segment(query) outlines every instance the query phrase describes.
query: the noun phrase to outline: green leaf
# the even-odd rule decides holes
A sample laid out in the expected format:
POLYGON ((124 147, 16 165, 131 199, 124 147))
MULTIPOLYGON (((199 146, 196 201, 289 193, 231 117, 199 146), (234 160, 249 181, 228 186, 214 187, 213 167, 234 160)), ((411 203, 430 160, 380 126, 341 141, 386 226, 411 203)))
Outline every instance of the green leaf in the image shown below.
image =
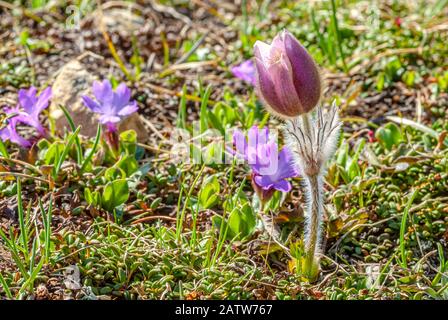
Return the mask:
POLYGON ((56 141, 50 145, 46 151, 44 157, 43 155, 44 162, 46 165, 55 164, 57 160, 60 156, 62 153, 64 149, 64 144, 60 141, 56 141))
MULTIPOLYGON (((386 118, 391 121, 395 122, 399 124, 409 126, 413 128, 429 135, 437 140, 439 139, 439 133, 436 131, 422 124, 409 119, 397 117, 398 116, 387 116, 386 118)), ((444 143, 447 147, 448 145, 447 139, 445 139, 444 143)))
POLYGON ((2 156, 8 159, 10 158, 9 154, 6 147, 5 146, 2 140, 0 140, 0 152, 1 156, 2 156))
POLYGON ((218 180, 216 176, 215 176, 207 178, 202 185, 201 192, 200 190, 199 197, 199 201, 202 208, 205 209, 211 208, 217 204, 219 199, 218 196, 220 192, 220 186, 218 180))
POLYGON ((386 149, 391 150, 394 145, 398 145, 399 143, 403 141, 403 136, 399 127, 393 123, 387 123, 387 124, 377 130, 375 135, 376 137, 379 141, 386 149))
POLYGON ((415 71, 411 70, 409 70, 404 73, 402 77, 403 82, 409 87, 413 87, 415 83, 416 74, 415 71))
POLYGON ((126 173, 123 169, 114 166, 109 168, 105 171, 104 176, 108 181, 113 181, 119 179, 123 179, 127 177, 126 174, 126 173))
POLYGON ((127 182, 125 179, 121 179, 110 182, 106 185, 102 195, 102 204, 104 209, 111 211, 115 208, 125 203, 128 199, 130 194, 127 182))
POLYGON ((101 196, 99 192, 98 191, 94 191, 92 192, 89 188, 85 188, 84 191, 84 195, 86 202, 90 205, 94 206, 98 206, 101 202, 101 196))
POLYGON ((208 118, 211 123, 213 127, 214 128, 220 131, 220 132, 223 136, 225 134, 225 130, 220 121, 215 115, 212 111, 208 111, 208 118))
POLYGON ((121 169, 125 173, 126 177, 130 176, 139 169, 138 163, 134 156, 128 155, 124 155, 115 165, 115 166, 121 169))
POLYGON ((378 91, 382 91, 384 89, 385 83, 385 74, 382 72, 380 72, 377 77, 376 84, 376 88, 378 91))
POLYGON ((237 236, 240 240, 252 234, 255 228, 256 222, 256 218, 251 206, 247 203, 242 206, 233 209, 229 217, 228 221, 230 234, 227 235, 231 237, 237 236))
POLYGON ((125 152, 130 155, 134 155, 136 151, 137 143, 137 135, 135 131, 133 130, 129 130, 122 132, 119 137, 121 144, 122 149, 121 151, 125 152))

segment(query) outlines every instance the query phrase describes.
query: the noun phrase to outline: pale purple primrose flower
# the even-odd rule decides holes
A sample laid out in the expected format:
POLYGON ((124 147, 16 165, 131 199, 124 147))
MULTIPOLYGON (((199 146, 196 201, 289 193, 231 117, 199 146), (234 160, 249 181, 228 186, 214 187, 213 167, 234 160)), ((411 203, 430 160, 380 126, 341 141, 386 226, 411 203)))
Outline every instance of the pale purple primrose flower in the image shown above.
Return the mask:
POLYGON ((85 105, 94 112, 100 115, 99 119, 101 123, 106 125, 110 129, 115 128, 115 124, 138 110, 138 107, 136 101, 130 100, 131 96, 131 90, 122 82, 114 91, 109 80, 103 80, 102 82, 94 81, 92 86, 92 90, 95 97, 96 101, 87 96, 83 96, 82 98, 85 105))
POLYGON ((236 66, 232 67, 231 71, 234 76, 249 83, 253 85, 255 85, 255 79, 256 75, 255 74, 256 72, 254 64, 252 60, 248 60, 236 66))
POLYGON ((33 127, 43 136, 46 134, 45 129, 42 124, 39 120, 39 116, 42 111, 47 108, 52 95, 52 91, 51 87, 48 87, 44 90, 37 96, 37 89, 32 86, 28 90, 24 89, 19 90, 18 97, 19 103, 23 110, 24 111, 18 111, 18 116, 16 121, 21 122, 33 127))
MULTIPOLYGON (((19 115, 15 115, 6 120, 7 124, 4 128, 0 130, 0 139, 3 141, 9 141, 13 143, 17 144, 25 148, 29 148, 31 146, 31 142, 20 136, 16 130, 17 123, 19 122, 19 115)), ((18 107, 12 108, 8 108, 4 110, 6 115, 18 114, 21 112, 18 107)))
POLYGON ((269 136, 269 132, 267 128, 260 129, 254 125, 248 132, 248 140, 241 131, 237 130, 234 132, 233 139, 236 150, 237 157, 242 158, 248 162, 252 170, 253 185, 259 195, 262 194, 264 198, 271 196, 274 190, 285 192, 289 192, 292 187, 287 178, 296 177, 299 173, 293 161, 292 155, 289 149, 284 146, 279 153, 277 143, 269 136))

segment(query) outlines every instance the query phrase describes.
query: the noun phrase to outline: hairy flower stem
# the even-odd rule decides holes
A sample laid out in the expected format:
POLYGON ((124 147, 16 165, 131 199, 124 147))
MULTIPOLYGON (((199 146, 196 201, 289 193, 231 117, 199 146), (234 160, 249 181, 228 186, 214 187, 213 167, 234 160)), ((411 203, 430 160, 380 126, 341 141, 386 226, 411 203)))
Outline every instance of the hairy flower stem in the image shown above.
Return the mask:
POLYGON ((323 179, 325 175, 326 162, 331 159, 335 151, 339 134, 338 130, 341 125, 337 112, 336 104, 334 102, 330 109, 324 114, 321 107, 317 108, 313 118, 309 112, 286 122, 285 135, 288 144, 295 151, 294 155, 304 177, 305 185, 304 185, 307 201, 307 205, 304 242, 305 252, 304 260, 302 260, 302 268, 304 276, 311 282, 317 279, 319 271, 319 259, 316 257, 321 249, 320 245, 322 233, 320 228, 322 223, 324 211, 323 179))
POLYGON ((322 187, 321 178, 319 175, 306 176, 307 182, 307 189, 308 202, 306 222, 305 253, 305 257, 304 272, 310 281, 317 275, 318 262, 315 257, 319 250, 320 234, 320 229, 323 213, 323 199, 321 187, 322 187))
MULTIPOLYGON (((315 168, 318 170, 306 170, 305 175, 306 179, 307 195, 308 204, 307 207, 307 213, 305 229, 305 256, 304 273, 311 281, 317 274, 317 270, 318 264, 315 258, 316 253, 319 249, 319 241, 320 229, 319 231, 323 213, 323 199, 321 187, 322 187, 320 172, 320 168, 315 168)), ((314 132, 311 123, 310 114, 308 113, 302 115, 303 130, 306 136, 313 138, 314 136, 314 132)), ((309 146, 312 148, 315 146, 309 146)))

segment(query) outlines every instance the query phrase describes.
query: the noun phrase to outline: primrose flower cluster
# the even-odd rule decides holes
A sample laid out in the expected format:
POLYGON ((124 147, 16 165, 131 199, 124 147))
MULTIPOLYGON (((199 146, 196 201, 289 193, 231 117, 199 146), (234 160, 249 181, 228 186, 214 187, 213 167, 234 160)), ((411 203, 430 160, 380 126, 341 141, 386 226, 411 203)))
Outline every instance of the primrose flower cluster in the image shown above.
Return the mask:
POLYGON ((23 89, 19 90, 18 97, 19 102, 17 106, 12 108, 5 108, 4 111, 8 119, 7 124, 0 132, 0 138, 4 141, 10 141, 23 147, 26 148, 31 146, 31 142, 20 135, 17 131, 17 126, 19 123, 28 125, 36 129, 39 135, 44 136, 46 135, 46 131, 39 119, 39 117, 43 110, 47 108, 52 94, 51 88, 49 87, 44 90, 38 95, 36 87, 32 87, 27 90, 23 89))
MULTIPOLYGON (((5 107, 3 111, 6 116, 5 123, 0 131, 0 138, 4 141, 9 141, 24 148, 29 148, 32 144, 32 140, 27 140, 18 133, 17 129, 20 124, 29 126, 33 128, 37 131, 38 137, 46 137, 48 132, 40 120, 41 113, 47 108, 52 97, 52 90, 49 86, 38 95, 35 86, 28 89, 20 89, 18 95, 18 104, 14 107, 5 107)), ((92 111, 98 114, 100 123, 104 124, 109 131, 114 132, 117 130, 116 124, 139 109, 135 100, 131 100, 131 90, 123 83, 119 84, 114 91, 109 80, 105 80, 101 82, 95 81, 92 86, 95 101, 88 96, 82 96, 83 103, 92 111)))

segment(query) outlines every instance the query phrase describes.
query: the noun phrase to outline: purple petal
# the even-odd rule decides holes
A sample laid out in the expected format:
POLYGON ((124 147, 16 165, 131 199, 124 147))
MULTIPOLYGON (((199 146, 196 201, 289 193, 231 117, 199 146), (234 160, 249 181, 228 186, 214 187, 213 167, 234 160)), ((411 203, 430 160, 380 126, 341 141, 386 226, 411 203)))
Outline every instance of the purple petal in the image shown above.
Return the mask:
POLYGON ((269 131, 267 127, 261 129, 256 126, 254 126, 249 129, 248 134, 248 145, 246 154, 248 163, 252 166, 252 169, 256 171, 261 170, 261 167, 268 167, 271 160, 270 159, 272 153, 271 149, 275 146, 272 146, 272 141, 269 140, 269 131))
POLYGON ((112 91, 112 86, 109 80, 106 79, 101 82, 95 81, 94 81, 92 86, 92 90, 94 95, 98 102, 102 103, 103 104, 107 104, 105 103, 111 104, 114 98, 113 89, 112 91))
POLYGON ((292 188, 291 184, 287 181, 285 180, 281 180, 276 182, 273 184, 273 187, 277 190, 284 192, 289 192, 292 188))
POLYGON ((258 150, 261 144, 266 144, 267 140, 266 136, 262 133, 261 133, 259 128, 257 127, 259 126, 254 125, 248 130, 247 149, 246 154, 248 163, 251 165, 256 165, 258 161, 258 150))
POLYGON ((86 96, 82 96, 83 103, 91 110, 96 113, 103 113, 102 106, 100 105, 95 101, 90 98, 91 97, 86 96))
POLYGON ((269 176, 267 176, 255 175, 253 179, 258 186, 266 190, 272 187, 273 183, 269 176))
POLYGON ((129 104, 129 102, 131 95, 131 90, 127 87, 125 83, 121 83, 116 89, 114 93, 113 105, 115 108, 115 110, 119 110, 120 108, 124 107, 129 104))
POLYGON ((11 136, 11 137, 10 141, 19 145, 25 148, 29 148, 31 146, 31 142, 21 136, 15 131, 14 131, 11 136))
POLYGON ((272 142, 271 143, 259 146, 257 153, 257 159, 256 163, 252 167, 255 172, 261 175, 266 176, 271 176, 271 178, 275 179, 279 170, 280 170, 279 166, 278 147, 276 143, 272 142))
POLYGON ((269 141, 269 129, 266 127, 260 128, 256 125, 253 125, 248 131, 248 137, 249 141, 253 141, 254 144, 257 145, 267 144, 269 141))
POLYGON ((319 101, 321 94, 321 83, 319 71, 314 61, 307 51, 292 34, 285 30, 284 35, 285 50, 291 65, 294 85, 300 99, 304 112, 308 112, 314 108, 319 101))
POLYGON ((31 143, 27 140, 18 134, 16 130, 16 125, 17 123, 14 116, 14 118, 13 118, 8 119, 9 123, 8 124, 5 128, 1 130, 0 135, 3 141, 7 141, 8 140, 13 143, 17 144, 25 148, 31 147, 31 143))
POLYGON ((255 63, 257 72, 256 81, 256 88, 260 97, 270 107, 275 110, 281 110, 282 106, 276 93, 275 90, 274 84, 265 66, 260 59, 256 58, 255 63))
POLYGON ((247 143, 245 135, 240 131, 241 130, 236 129, 233 134, 233 143, 236 149, 237 156, 241 157, 239 158, 247 159, 247 143))
POLYGON ((282 115, 293 117, 303 113, 303 107, 301 106, 301 102, 297 93, 294 85, 292 71, 289 62, 285 56, 281 54, 281 58, 277 62, 270 65, 268 69, 271 79, 274 85, 275 91, 278 98, 276 106, 271 106, 275 111, 282 115))
POLYGON ((266 65, 269 63, 270 57, 271 46, 261 41, 256 41, 254 45, 254 53, 256 58, 260 60, 261 63, 266 65))
POLYGON ((17 116, 13 118, 14 120, 14 121, 29 125, 34 127, 35 121, 31 116, 22 112, 19 112, 17 116))
POLYGON ((279 51, 283 53, 285 52, 284 37, 282 33, 278 33, 274 38, 271 45, 271 50, 270 54, 272 55, 273 51, 279 51))
POLYGON ((9 128, 5 127, 4 128, 0 130, 0 139, 5 142, 5 141, 9 140, 10 136, 9 128))
POLYGON ((28 90, 24 89, 20 89, 18 95, 18 99, 20 104, 27 113, 31 114, 35 105, 37 100, 36 96, 37 90, 36 88, 32 86, 28 90))
POLYGON ((124 117, 132 114, 138 111, 138 107, 136 101, 133 101, 132 103, 126 106, 120 110, 119 109, 118 115, 122 117, 124 117))
POLYGON ((120 117, 112 115, 101 115, 99 119, 99 121, 103 124, 112 123, 116 123, 120 121, 121 120, 120 117))
POLYGON ((279 170, 276 174, 277 179, 282 179, 287 178, 294 177, 298 176, 299 172, 293 158, 293 156, 291 152, 287 147, 283 147, 279 154, 279 170))
POLYGON ((47 108, 49 104, 49 100, 51 99, 52 93, 52 88, 50 87, 48 87, 42 91, 38 97, 37 102, 34 108, 33 109, 32 113, 38 115, 45 109, 47 108))

